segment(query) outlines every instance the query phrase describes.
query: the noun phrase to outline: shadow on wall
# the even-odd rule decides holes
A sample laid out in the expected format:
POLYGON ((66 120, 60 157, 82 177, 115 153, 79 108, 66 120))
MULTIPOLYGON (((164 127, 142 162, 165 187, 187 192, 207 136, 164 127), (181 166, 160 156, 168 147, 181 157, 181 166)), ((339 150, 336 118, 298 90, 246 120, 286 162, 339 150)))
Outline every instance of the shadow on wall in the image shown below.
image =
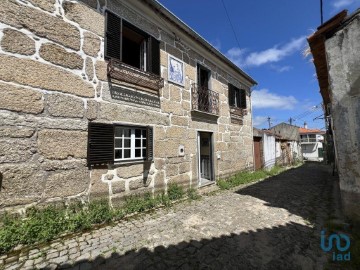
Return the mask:
MULTIPOLYGON (((121 245, 113 247, 113 252, 106 257, 101 254, 92 260, 84 260, 77 263, 81 269, 138 269, 316 269, 322 269, 315 263, 322 263, 317 261, 321 255, 318 244, 320 240, 315 237, 309 237, 312 233, 312 228, 295 223, 290 223, 285 226, 281 226, 272 228, 267 228, 238 234, 224 235, 217 238, 205 239, 198 241, 192 240, 188 242, 181 242, 175 245, 171 245, 167 247, 162 246, 158 246, 153 249, 143 248, 139 250, 131 250, 121 255, 116 249, 121 249, 121 245)), ((72 265, 62 265, 60 269, 65 269, 73 267, 72 265)))

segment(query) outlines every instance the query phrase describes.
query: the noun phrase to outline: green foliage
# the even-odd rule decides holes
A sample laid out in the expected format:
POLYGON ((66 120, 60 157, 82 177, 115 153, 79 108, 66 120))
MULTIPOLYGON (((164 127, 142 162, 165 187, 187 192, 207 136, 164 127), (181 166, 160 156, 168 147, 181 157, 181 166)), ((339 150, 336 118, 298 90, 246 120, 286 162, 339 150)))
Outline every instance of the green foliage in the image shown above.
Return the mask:
POLYGON ((187 195, 188 199, 192 200, 196 200, 200 199, 201 196, 196 192, 198 191, 193 188, 189 188, 187 191, 187 195))
MULTIPOLYGON (((91 229, 94 225, 108 223, 121 219, 127 215, 134 213, 141 212, 158 207, 162 205, 167 207, 171 205, 172 201, 180 199, 186 194, 180 186, 174 184, 169 186, 168 195, 163 193, 154 197, 151 193, 147 193, 142 196, 135 195, 125 198, 125 204, 120 208, 114 209, 110 207, 108 201, 97 201, 86 204, 78 203, 73 203, 67 207, 51 206, 42 209, 34 208, 27 210, 26 216, 22 217, 14 215, 4 214, 0 222, 0 254, 8 251, 12 248, 20 244, 25 245, 49 241, 65 233, 78 232, 91 229)), ((190 189, 187 196, 191 199, 197 199, 198 196, 195 190, 190 189)))
POLYGON ((220 180, 216 183, 220 188, 221 189, 230 189, 239 185, 244 184, 250 183, 270 176, 274 176, 278 174, 283 171, 283 168, 282 168, 278 166, 274 166, 271 170, 259 170, 254 172, 244 171, 246 172, 241 172, 225 180, 220 180))
POLYGON ((168 196, 170 200, 177 200, 182 199, 185 193, 182 187, 176 184, 170 184, 168 190, 168 196))

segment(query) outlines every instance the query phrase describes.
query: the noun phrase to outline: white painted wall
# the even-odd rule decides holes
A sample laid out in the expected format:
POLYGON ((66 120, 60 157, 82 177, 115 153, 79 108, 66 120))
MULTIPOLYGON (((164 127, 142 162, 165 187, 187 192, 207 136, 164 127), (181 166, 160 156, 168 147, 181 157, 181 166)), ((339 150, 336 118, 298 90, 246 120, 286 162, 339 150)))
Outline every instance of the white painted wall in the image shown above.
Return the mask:
POLYGON ((312 143, 304 143, 301 145, 303 156, 305 160, 314 161, 323 161, 323 158, 320 158, 318 154, 318 148, 323 148, 323 143, 321 142, 316 142, 312 143))
MULTIPOLYGON (((268 135, 265 133, 264 132, 263 139, 263 143, 264 163, 264 167, 268 169, 270 169, 275 165, 276 157, 276 149, 275 136, 269 135, 268 135)), ((280 149, 280 144, 279 147, 280 149)))

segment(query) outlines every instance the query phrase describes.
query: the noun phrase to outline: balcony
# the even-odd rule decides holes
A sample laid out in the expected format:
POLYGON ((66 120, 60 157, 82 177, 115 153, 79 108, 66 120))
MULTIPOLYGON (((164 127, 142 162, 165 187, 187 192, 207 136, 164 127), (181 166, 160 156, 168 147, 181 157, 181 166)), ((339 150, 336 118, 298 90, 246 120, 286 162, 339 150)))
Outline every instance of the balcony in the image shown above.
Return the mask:
POLYGON ((301 138, 301 143, 314 143, 320 141, 315 138, 301 138))
POLYGON ((192 88, 192 110, 197 111, 199 111, 214 115, 219 115, 219 93, 216 92, 209 89, 205 87, 201 87, 193 83, 192 88))
POLYGON ((107 71, 109 78, 134 85, 150 89, 158 92, 164 85, 164 79, 159 76, 158 75, 143 71, 139 69, 135 68, 120 61, 115 59, 110 59, 107 71))

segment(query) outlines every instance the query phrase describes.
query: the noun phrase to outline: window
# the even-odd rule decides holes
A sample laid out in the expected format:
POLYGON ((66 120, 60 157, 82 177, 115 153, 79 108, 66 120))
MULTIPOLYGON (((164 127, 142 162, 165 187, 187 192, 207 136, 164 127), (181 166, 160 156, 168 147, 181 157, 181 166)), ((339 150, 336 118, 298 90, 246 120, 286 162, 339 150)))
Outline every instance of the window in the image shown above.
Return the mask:
POLYGON ((239 89, 234 86, 230 84, 229 85, 229 106, 243 109, 246 109, 247 105, 246 104, 246 90, 242 89, 239 89))
POLYGON ((160 75, 160 50, 159 41, 143 31, 112 13, 107 11, 106 14, 106 27, 105 50, 105 58, 110 59, 116 59, 128 65, 144 71, 160 75))
POLYGON ((144 160, 151 161, 153 158, 153 131, 152 127, 140 127, 126 126, 89 122, 88 145, 88 165, 107 164, 112 164, 115 162, 119 162, 137 160, 144 160))
POLYGON ((147 137, 146 132, 146 128, 133 128, 129 127, 115 126, 115 156, 114 160, 116 161, 140 159, 144 159, 146 156, 146 139, 147 137))

